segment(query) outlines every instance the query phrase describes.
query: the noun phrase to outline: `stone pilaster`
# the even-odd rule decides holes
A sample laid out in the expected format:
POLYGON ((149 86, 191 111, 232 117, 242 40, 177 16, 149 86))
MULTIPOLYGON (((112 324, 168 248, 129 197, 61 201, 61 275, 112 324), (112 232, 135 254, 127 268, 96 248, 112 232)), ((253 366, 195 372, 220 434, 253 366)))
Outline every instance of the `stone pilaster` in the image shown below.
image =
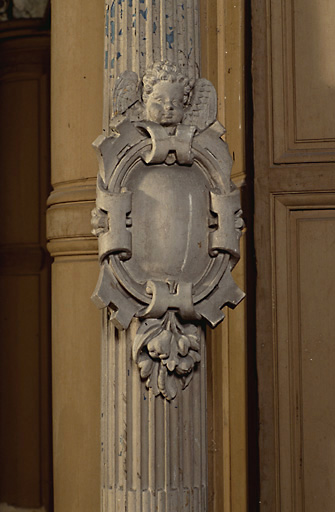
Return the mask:
MULTIPOLYGON (((207 443, 206 420, 206 361, 204 333, 201 327, 201 361, 193 372, 193 379, 185 390, 180 389, 173 400, 165 400, 162 395, 155 396, 152 389, 147 389, 145 383, 140 377, 138 367, 132 359, 132 346, 139 324, 139 320, 134 320, 126 331, 116 330, 105 313, 102 344, 102 512, 109 512, 130 510, 135 512, 174 512, 191 511, 205 512, 207 508, 207 443)), ((199 78, 199 29, 198 2, 193 0, 143 0, 108 1, 106 5, 104 111, 104 132, 109 134, 109 122, 112 111, 112 92, 116 79, 126 70, 136 72, 141 79, 145 70, 155 62, 167 60, 179 66, 183 73, 191 78, 199 78)))

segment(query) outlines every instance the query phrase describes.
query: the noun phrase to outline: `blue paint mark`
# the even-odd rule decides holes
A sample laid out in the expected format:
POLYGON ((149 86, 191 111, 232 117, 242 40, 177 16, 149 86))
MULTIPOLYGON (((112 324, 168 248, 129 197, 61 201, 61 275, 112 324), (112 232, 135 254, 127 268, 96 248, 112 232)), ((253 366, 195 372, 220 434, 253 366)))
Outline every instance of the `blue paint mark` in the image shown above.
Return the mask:
POLYGON ((105 51, 105 62, 104 66, 106 70, 108 67, 108 51, 105 51))
POLYGON ((182 9, 183 11, 184 9, 184 4, 181 5, 182 9))
POLYGON ((144 11, 140 9, 140 13, 146 21, 147 19, 147 14, 148 10, 147 7, 144 11))
POLYGON ((120 37, 122 34, 122 29, 120 29, 119 34, 120 37))
POLYGON ((145 400, 148 398, 144 395, 146 394, 143 395, 144 399, 145 400))
POLYGON ((169 26, 169 30, 172 30, 174 28, 171 26, 169 26))
POLYGON ((121 53, 119 52, 117 52, 117 60, 121 57, 121 53))
POLYGON ((110 12, 111 17, 113 17, 114 19, 115 15, 115 0, 114 0, 111 7, 111 14, 110 12))
POLYGON ((169 18, 169 15, 167 14, 165 15, 166 19, 169 18))
POLYGON ((192 46, 188 54, 188 58, 189 58, 192 52, 193 49, 192 46))
MULTIPOLYGON (((120 12, 120 17, 122 20, 123 16, 123 11, 122 7, 121 7, 120 12)), ((120 6, 122 6, 122 2, 124 2, 124 0, 118 0, 118 3, 120 6)))
POLYGON ((114 45, 115 39, 115 23, 112 19, 111 24, 111 41, 114 45))
POLYGON ((132 7, 133 3, 132 4, 132 0, 128 0, 128 6, 131 7, 132 7))
POLYGON ((114 69, 115 61, 114 57, 111 61, 111 68, 114 69))
POLYGON ((144 3, 144 0, 140 0, 140 3, 144 3))
POLYGON ((135 19, 132 24, 132 27, 135 28, 136 28, 136 19, 135 19))
POLYGON ((172 49, 172 44, 174 41, 174 32, 173 30, 169 33, 171 34, 166 34, 166 40, 169 45, 169 48, 172 49))
POLYGON ((153 34, 156 34, 157 27, 156 22, 153 22, 153 34))
POLYGON ((182 15, 182 19, 185 19, 185 17, 186 16, 182 15))

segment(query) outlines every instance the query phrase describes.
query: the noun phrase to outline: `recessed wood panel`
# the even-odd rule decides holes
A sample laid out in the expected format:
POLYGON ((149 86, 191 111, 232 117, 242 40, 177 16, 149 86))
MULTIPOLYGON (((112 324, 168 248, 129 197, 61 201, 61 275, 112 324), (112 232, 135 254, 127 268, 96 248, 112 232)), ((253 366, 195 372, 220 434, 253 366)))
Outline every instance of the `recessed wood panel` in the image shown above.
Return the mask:
POLYGON ((335 418, 334 396, 331 390, 335 389, 335 356, 334 347, 335 317, 333 310, 335 299, 335 196, 325 195, 319 207, 298 201, 293 205, 292 196, 278 196, 274 202, 275 221, 274 240, 274 267, 276 275, 274 292, 276 312, 275 362, 274 382, 276 413, 277 450, 276 454, 278 482, 280 478, 278 510, 294 512, 311 512, 317 510, 332 512, 335 500, 334 462, 335 418))
MULTIPOLYGON (((0 32, 0 174, 1 178, 0 195, 3 217, 0 227, 0 456, 1 463, 0 480, 0 502, 23 508, 44 507, 49 511, 51 504, 51 421, 50 370, 50 261, 46 252, 45 217, 46 201, 50 186, 49 157, 49 35, 39 30, 35 35, 27 19, 27 25, 21 23, 19 35, 10 23, 6 32, 0 32)), ((4 22, 0 29, 7 28, 4 22)))
POLYGON ((335 119, 333 114, 335 107, 335 54, 332 49, 335 43, 335 33, 333 29, 335 22, 335 4, 327 0, 314 1, 310 0, 270 0, 271 24, 271 68, 272 110, 273 158, 275 163, 335 161, 335 119))
POLYGON ((296 142, 308 143, 327 142, 333 145, 335 141, 335 118, 334 114, 335 102, 335 55, 334 51, 335 37, 334 29, 335 19, 335 3, 328 0, 321 0, 317 2, 310 0, 294 0, 292 9, 293 19, 293 56, 295 63, 295 68, 293 73, 294 99, 296 110, 296 142))
POLYGON ((334 348, 335 316, 333 312, 335 297, 335 211, 321 211, 316 212, 297 213, 294 220, 297 226, 298 245, 297 246, 300 271, 297 281, 300 327, 299 343, 300 347, 301 383, 301 425, 304 495, 306 512, 311 512, 316 510, 331 511, 335 502, 335 425, 335 415, 334 394, 329 390, 335 390, 335 353, 334 348))
POLYGON ((0 228, 1 243, 37 243, 39 239, 39 173, 40 169, 39 152, 39 111, 40 95, 39 78, 28 76, 20 76, 9 79, 5 77, 0 78, 0 110, 2 119, 8 122, 1 124, 0 137, 0 145, 2 149, 0 155, 1 178, 0 199, 3 211, 6 216, 6 223, 1 223, 0 228))
POLYGON ((0 482, 0 491, 2 499, 15 504, 20 496, 24 496, 27 504, 31 506, 40 506, 40 482, 36 477, 40 472, 40 397, 39 386, 40 379, 39 346, 40 329, 39 322, 39 276, 8 276, 2 275, 0 282, 1 291, 0 298, 0 336, 2 340, 0 354, 0 388, 2 392, 0 415, 1 419, 0 428, 0 457, 2 466, 6 471, 1 471, 0 482))

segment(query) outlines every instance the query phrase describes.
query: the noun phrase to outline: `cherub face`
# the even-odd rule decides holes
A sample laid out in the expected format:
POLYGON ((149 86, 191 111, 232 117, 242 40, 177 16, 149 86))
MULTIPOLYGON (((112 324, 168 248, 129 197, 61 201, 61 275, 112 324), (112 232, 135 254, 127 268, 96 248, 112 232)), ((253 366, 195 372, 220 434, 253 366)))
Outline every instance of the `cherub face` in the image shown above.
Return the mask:
POLYGON ((180 84, 163 81, 153 85, 153 90, 147 99, 146 104, 146 109, 147 119, 165 126, 170 126, 178 124, 182 121, 184 114, 184 87, 180 84))

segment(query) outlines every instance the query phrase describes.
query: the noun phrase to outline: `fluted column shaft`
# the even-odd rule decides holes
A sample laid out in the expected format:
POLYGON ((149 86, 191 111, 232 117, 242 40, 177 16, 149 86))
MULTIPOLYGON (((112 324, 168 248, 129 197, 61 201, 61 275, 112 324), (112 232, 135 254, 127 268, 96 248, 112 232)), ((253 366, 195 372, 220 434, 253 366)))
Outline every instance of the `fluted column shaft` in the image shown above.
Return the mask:
POLYGON ((206 365, 204 337, 202 337, 201 362, 189 386, 183 391, 178 393, 174 400, 168 401, 159 396, 155 397, 140 379, 137 366, 133 363, 131 353, 133 340, 138 327, 138 322, 134 321, 127 331, 114 330, 107 318, 104 325, 104 332, 102 358, 103 387, 102 396, 102 512, 126 511, 147 512, 153 511, 162 512, 189 512, 193 511, 204 512, 207 508, 207 449, 206 426, 206 365))
MULTIPOLYGON (((105 312, 102 341, 102 512, 130 511, 135 512, 179 512, 190 511, 205 512, 207 508, 207 445, 206 422, 206 361, 204 333, 201 327, 201 361, 194 371, 193 379, 185 390, 180 390, 174 400, 168 401, 160 395, 155 398, 152 389, 147 389, 132 358, 132 344, 139 325, 139 320, 133 320, 128 331, 115 330, 105 312)), ((136 72, 141 79, 147 68, 157 61, 166 60, 178 65, 189 78, 199 78, 199 25, 198 2, 194 0, 142 0, 112 1, 106 2, 105 24, 104 132, 108 134, 110 117, 112 110, 112 92, 116 79, 125 70, 136 72)))

